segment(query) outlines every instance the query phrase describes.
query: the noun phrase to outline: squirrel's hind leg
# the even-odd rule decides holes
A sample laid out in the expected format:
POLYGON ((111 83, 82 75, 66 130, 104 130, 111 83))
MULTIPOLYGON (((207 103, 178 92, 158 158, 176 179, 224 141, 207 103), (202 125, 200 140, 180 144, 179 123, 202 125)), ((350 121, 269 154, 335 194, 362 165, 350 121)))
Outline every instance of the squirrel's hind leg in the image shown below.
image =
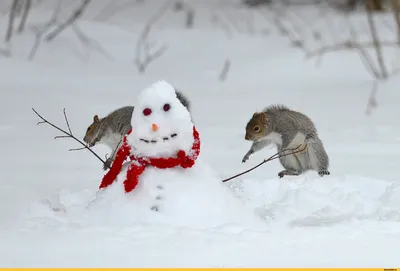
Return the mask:
POLYGON ((288 155, 286 156, 280 157, 279 161, 280 159, 281 164, 285 169, 278 173, 278 176, 281 178, 285 176, 286 175, 296 176, 300 175, 303 171, 303 169, 300 164, 297 157, 293 155, 288 155))
POLYGON ((322 170, 318 172, 319 176, 322 177, 325 175, 330 175, 330 172, 327 170, 322 170))

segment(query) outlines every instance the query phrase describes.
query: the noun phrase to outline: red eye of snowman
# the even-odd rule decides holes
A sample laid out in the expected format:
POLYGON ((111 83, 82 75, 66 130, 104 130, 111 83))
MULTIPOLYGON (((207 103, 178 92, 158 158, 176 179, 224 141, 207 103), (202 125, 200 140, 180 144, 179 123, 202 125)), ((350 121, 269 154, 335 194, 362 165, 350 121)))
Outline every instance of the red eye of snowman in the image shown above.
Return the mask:
POLYGON ((143 114, 146 116, 150 115, 152 112, 153 111, 149 108, 145 108, 143 111, 143 114))
POLYGON ((164 104, 163 109, 165 111, 169 111, 171 107, 170 104, 166 103, 168 104, 164 104))

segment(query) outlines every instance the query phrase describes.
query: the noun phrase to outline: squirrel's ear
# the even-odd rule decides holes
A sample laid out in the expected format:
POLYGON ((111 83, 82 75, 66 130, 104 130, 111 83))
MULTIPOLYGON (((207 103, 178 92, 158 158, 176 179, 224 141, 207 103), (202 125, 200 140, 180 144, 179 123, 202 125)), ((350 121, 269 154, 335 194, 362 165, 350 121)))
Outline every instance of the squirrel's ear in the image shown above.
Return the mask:
POLYGON ((257 112, 254 112, 253 116, 254 118, 257 114, 257 112))
POLYGON ((265 112, 261 112, 263 113, 260 113, 260 117, 262 124, 266 125, 267 123, 267 116, 265 112))
POLYGON ((93 119, 93 120, 95 123, 99 122, 99 118, 98 115, 95 115, 93 119))

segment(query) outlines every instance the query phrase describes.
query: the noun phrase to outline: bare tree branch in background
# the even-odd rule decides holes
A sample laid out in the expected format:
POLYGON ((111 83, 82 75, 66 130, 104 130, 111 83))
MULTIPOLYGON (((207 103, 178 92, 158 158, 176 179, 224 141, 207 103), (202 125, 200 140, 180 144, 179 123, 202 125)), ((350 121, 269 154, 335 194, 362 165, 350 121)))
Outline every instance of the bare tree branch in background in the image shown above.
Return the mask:
POLYGON ((189 29, 194 27, 195 12, 194 8, 189 5, 182 0, 174 2, 174 6, 173 9, 177 12, 185 12, 185 27, 189 29))
POLYGON ((366 10, 371 12, 372 11, 383 11, 384 9, 383 5, 383 1, 381 0, 366 0, 365 2, 365 6, 366 10))
POLYGON ((374 78, 379 80, 388 78, 389 74, 383 58, 382 46, 390 47, 396 47, 398 46, 397 42, 393 41, 380 41, 377 32, 374 19, 373 19, 371 11, 367 11, 367 18, 369 30, 372 38, 372 41, 363 42, 357 41, 357 34, 349 18, 348 13, 345 17, 347 20, 347 25, 349 29, 350 35, 350 39, 344 42, 337 43, 332 45, 321 47, 316 50, 306 54, 306 58, 310 59, 316 56, 320 57, 325 54, 339 51, 352 50, 356 50, 359 54, 362 61, 367 70, 374 78), (375 63, 367 50, 369 48, 374 49, 376 56, 378 67, 375 63))
POLYGON ((7 43, 10 42, 11 39, 13 34, 15 17, 16 17, 17 13, 17 9, 19 2, 19 0, 13 0, 11 8, 9 15, 8 26, 5 38, 5 42, 7 43))
POLYGON ((100 43, 86 35, 77 25, 74 24, 70 27, 72 27, 72 29, 77 36, 78 38, 81 42, 83 44, 89 48, 93 48, 104 56, 109 59, 112 59, 112 56, 102 47, 100 43))
POLYGON ((371 90, 370 95, 368 99, 366 110, 366 115, 369 116, 371 115, 373 110, 375 110, 378 106, 377 100, 376 97, 378 89, 378 83, 379 82, 375 81, 371 90))
MULTIPOLYGON (((307 59, 316 57, 320 60, 324 54, 344 50, 349 50, 356 49, 360 55, 362 61, 366 68, 372 75, 376 79, 386 79, 389 75, 383 57, 382 46, 389 46, 396 47, 398 46, 397 42, 391 41, 380 41, 378 35, 371 9, 367 10, 368 29, 373 40, 365 42, 357 41, 356 32, 349 19, 349 13, 345 13, 345 15, 351 36, 349 40, 335 43, 336 35, 326 17, 322 17, 334 43, 317 48, 316 50, 311 50, 306 47, 304 38, 302 35, 303 30, 298 27, 300 24, 312 31, 311 27, 304 22, 304 18, 296 14, 296 12, 289 8, 286 1, 282 1, 280 5, 277 7, 270 5, 267 8, 274 17, 274 19, 271 23, 275 25, 291 42, 295 46, 299 48, 304 52, 307 59), (366 48, 374 49, 376 55, 378 67, 374 62, 373 59, 369 54, 366 48), (288 16, 296 18, 297 22, 293 22, 288 16)), ((314 38, 321 41, 321 37, 320 33, 314 33, 314 38)), ((354 3, 350 3, 349 4, 354 5, 354 3)))
POLYGON ((48 34, 47 35, 45 38, 46 41, 51 41, 69 26, 73 24, 77 19, 83 15, 83 13, 91 1, 92 0, 82 0, 82 3, 65 22, 61 24, 54 30, 48 34))
POLYGON ((223 68, 222 69, 220 73, 219 79, 220 81, 224 81, 226 80, 230 70, 231 64, 231 62, 229 58, 227 58, 224 62, 223 68))
POLYGON ((395 41, 380 41, 378 35, 374 19, 371 10, 366 10, 369 31, 373 41, 365 42, 358 42, 357 33, 350 20, 349 15, 346 15, 347 23, 350 33, 350 39, 346 42, 333 45, 318 49, 317 52, 313 52, 307 57, 313 57, 315 55, 344 50, 356 50, 358 53, 367 73, 368 71, 375 80, 371 90, 367 105, 366 114, 368 115, 372 114, 372 110, 377 108, 378 103, 376 97, 378 90, 378 80, 385 80, 399 72, 398 70, 394 70, 389 73, 383 57, 382 46, 389 47, 398 47, 398 43, 395 41), (376 58, 375 62, 367 49, 371 49, 375 52, 376 58))
MULTIPOLYGON (((360 47, 365 48, 374 48, 374 45, 375 46, 373 42, 357 42, 353 40, 346 40, 348 41, 341 42, 336 44, 324 46, 319 48, 314 51, 310 52, 306 55, 306 59, 311 58, 334 52, 346 50, 356 49, 360 47)), ((393 41, 381 41, 380 44, 389 47, 398 47, 397 42, 393 41)))
POLYGON ((226 36, 226 37, 231 38, 233 35, 230 25, 228 23, 221 20, 220 16, 219 16, 216 14, 212 14, 210 18, 211 22, 213 25, 214 26, 220 26, 224 32, 226 36))
POLYGON ((190 7, 188 7, 186 13, 186 20, 185 22, 186 28, 190 29, 193 28, 194 24, 195 13, 194 9, 193 9, 190 7))
POLYGON ((236 32, 241 33, 247 33, 246 28, 248 28, 248 26, 244 25, 243 21, 245 21, 244 19, 239 17, 239 14, 236 13, 232 14, 228 11, 226 10, 222 12, 221 13, 227 23, 234 29, 235 29, 236 32))
POLYGON ((149 64, 155 60, 163 55, 168 48, 169 47, 165 44, 158 48, 153 50, 153 48, 148 41, 148 37, 150 30, 149 28, 145 28, 145 30, 139 39, 137 45, 137 50, 135 62, 139 72, 143 74, 146 70, 149 64))
POLYGON ((31 60, 33 59, 41 43, 43 36, 51 29, 55 29, 46 36, 45 41, 51 41, 59 34, 69 26, 71 26, 72 31, 75 33, 78 39, 85 47, 89 49, 91 48, 97 51, 108 59, 112 59, 112 57, 100 44, 100 43, 86 35, 76 24, 76 20, 80 17, 90 1, 83 1, 81 5, 71 16, 66 22, 62 23, 58 19, 61 9, 62 0, 58 0, 58 2, 51 18, 48 22, 41 26, 33 26, 32 28, 36 35, 34 44, 30 52, 28 59, 31 60))
POLYGON ((120 12, 125 11, 133 6, 138 4, 138 1, 135 2, 131 0, 119 1, 112 0, 95 16, 95 20, 102 21, 106 21, 120 12))
POLYGON ((11 55, 11 51, 8 47, 8 49, 4 49, 0 48, 0 55, 2 55, 6 57, 10 57, 11 55))
POLYGON ((52 16, 48 22, 41 26, 35 26, 35 25, 31 27, 32 29, 35 33, 35 41, 33 47, 32 47, 28 57, 29 60, 33 60, 33 59, 36 54, 39 47, 41 43, 42 37, 51 27, 55 26, 58 22, 58 18, 61 11, 62 1, 63 0, 58 0, 58 2, 57 2, 53 13, 52 16))
POLYGON ((348 16, 346 16, 348 28, 349 28, 350 34, 354 47, 350 48, 351 49, 357 49, 357 51, 364 66, 367 72, 369 72, 374 79, 379 79, 380 77, 380 73, 374 62, 365 47, 356 42, 358 38, 357 39, 357 34, 348 16))
POLYGON ((288 12, 287 6, 283 0, 281 4, 280 2, 280 7, 269 6, 262 8, 260 14, 279 30, 281 34, 287 37, 291 43, 291 45, 298 48, 302 50, 304 54, 308 54, 309 50, 304 46, 304 42, 301 37, 301 35, 295 27, 293 27, 294 23, 287 19, 286 13, 288 12), (294 29, 296 33, 294 33, 284 25, 287 24, 291 24, 292 28, 294 29), (271 21, 271 15, 273 18, 271 21))
POLYGON ((146 70, 149 64, 155 60, 163 55, 168 48, 165 44, 158 48, 159 49, 154 49, 149 41, 149 37, 151 30, 154 25, 165 13, 171 5, 171 1, 167 0, 155 14, 149 19, 137 41, 136 48, 136 52, 135 61, 134 61, 138 69, 139 73, 144 73, 146 70))
MULTIPOLYGON (((310 59, 316 57, 321 59, 323 55, 334 52, 343 51, 353 51, 357 52, 366 70, 374 79, 374 81, 367 107, 366 114, 371 114, 373 108, 377 108, 377 102, 376 97, 378 90, 378 84, 380 80, 386 80, 390 77, 400 72, 400 68, 389 71, 384 58, 384 48, 391 47, 398 48, 400 44, 400 15, 399 0, 389 0, 392 2, 393 14, 397 27, 396 36, 395 40, 380 40, 378 33, 377 27, 373 13, 384 9, 383 5, 383 1, 374 0, 363 2, 366 18, 366 30, 369 34, 369 39, 362 40, 357 37, 357 31, 350 19, 351 14, 348 12, 354 10, 357 5, 357 1, 346 1, 350 8, 342 7, 340 9, 343 15, 350 34, 350 37, 340 41, 336 41, 339 37, 333 27, 327 20, 327 16, 321 17, 331 37, 331 41, 312 50, 306 47, 306 34, 304 30, 309 30, 315 34, 311 27, 304 22, 307 18, 296 15, 297 9, 289 8, 285 1, 281 1, 279 5, 269 5, 263 8, 271 14, 263 14, 270 23, 275 25, 290 41, 304 52, 306 59, 310 59), (274 19, 270 20, 272 14, 274 19), (291 21, 295 18, 296 22, 291 21), (302 24, 302 28, 298 27, 302 24)), ((319 37, 314 40, 321 40, 321 32, 317 33, 319 37)), ((328 3, 330 9, 332 9, 332 3, 328 3)), ((334 6, 335 10, 339 7, 334 6)))
POLYGON ((381 46, 377 32, 374 19, 373 20, 373 15, 371 11, 367 9, 367 17, 368 23, 372 37, 378 62, 380 67, 381 73, 381 79, 385 79, 388 77, 388 73, 383 57, 381 46))
POLYGON ((18 33, 22 33, 25 27, 26 22, 31 8, 31 0, 24 0, 23 11, 22 16, 18 29, 18 33))
POLYGON ((392 0, 391 3, 392 1, 393 16, 395 17, 397 32, 397 41, 400 46, 400 6, 398 0, 392 0))

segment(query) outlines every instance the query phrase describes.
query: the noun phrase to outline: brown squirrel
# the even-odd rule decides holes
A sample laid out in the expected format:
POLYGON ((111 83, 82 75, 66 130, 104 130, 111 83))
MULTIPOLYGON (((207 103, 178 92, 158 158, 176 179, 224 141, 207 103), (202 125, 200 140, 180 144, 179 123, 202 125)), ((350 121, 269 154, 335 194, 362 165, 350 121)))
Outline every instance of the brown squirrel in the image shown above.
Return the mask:
POLYGON ((291 110, 284 106, 280 105, 273 105, 266 108, 260 113, 256 112, 248 122, 246 126, 246 131, 245 140, 254 141, 251 147, 242 160, 243 163, 247 161, 252 154, 262 149, 270 144, 275 144, 279 152, 288 148, 296 148, 302 146, 297 150, 304 150, 302 152, 279 157, 281 165, 286 169, 277 174, 281 178, 286 175, 299 175, 309 170, 316 170, 321 177, 325 175, 331 175, 328 170, 329 164, 329 158, 324 148, 322 141, 319 139, 316 128, 310 118, 299 112, 291 110))
MULTIPOLYGON (((117 109, 109 114, 105 117, 100 119, 98 115, 94 115, 92 124, 88 126, 83 140, 90 148, 98 144, 104 144, 108 146, 112 149, 112 154, 108 157, 103 166, 103 170, 107 170, 111 165, 115 158, 117 152, 122 142, 123 138, 131 128, 131 121, 132 115, 134 108, 133 106, 127 106, 117 109)), ((176 94, 178 99, 188 110, 190 113, 190 102, 181 92, 176 90, 176 94)))

